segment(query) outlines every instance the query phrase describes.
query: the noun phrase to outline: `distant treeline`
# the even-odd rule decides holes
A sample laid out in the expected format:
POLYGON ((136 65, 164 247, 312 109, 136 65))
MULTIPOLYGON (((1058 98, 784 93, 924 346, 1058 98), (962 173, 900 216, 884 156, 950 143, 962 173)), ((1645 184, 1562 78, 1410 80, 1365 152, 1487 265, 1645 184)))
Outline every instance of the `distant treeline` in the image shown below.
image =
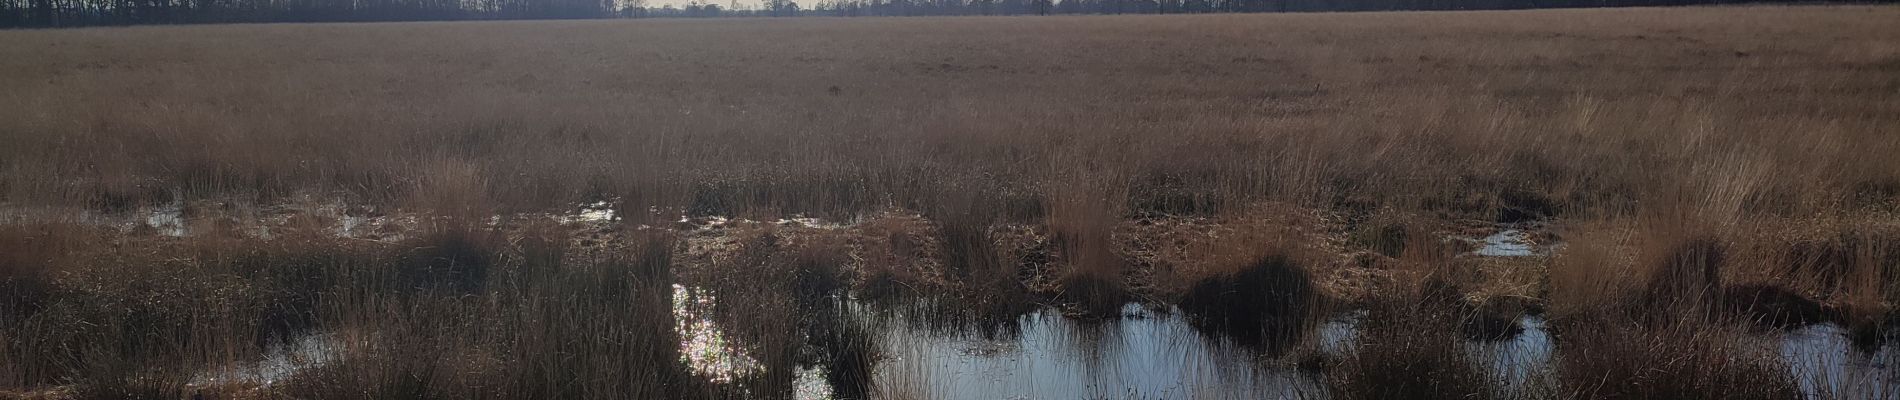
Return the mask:
POLYGON ((775 15, 787 15, 787 11, 802 15, 856 16, 983 15, 1082 14, 1147 14, 1297 12, 1407 10, 1467 10, 1693 5, 1751 2, 1747 0, 941 0, 937 1, 871 0, 843 0, 819 2, 807 10, 801 10, 796 3, 782 3, 778 0, 768 0, 764 13, 775 15))
POLYGON ((648 7, 645 0, 0 0, 0 28, 251 22, 340 22, 446 20, 762 16, 895 16, 1090 14, 1161 14, 1184 13, 1496 9, 1686 5, 1745 2, 1738 0, 821 0, 804 5, 792 0, 767 0, 753 8, 736 9, 698 1, 684 6, 648 7))

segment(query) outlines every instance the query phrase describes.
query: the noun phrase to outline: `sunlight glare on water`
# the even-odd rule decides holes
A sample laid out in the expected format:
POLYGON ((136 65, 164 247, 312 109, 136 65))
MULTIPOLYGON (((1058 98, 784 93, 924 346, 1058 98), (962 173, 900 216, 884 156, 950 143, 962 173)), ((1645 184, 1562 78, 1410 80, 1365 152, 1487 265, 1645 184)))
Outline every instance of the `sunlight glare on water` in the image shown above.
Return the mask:
POLYGON ((708 294, 676 283, 673 287, 673 312, 680 339, 681 356, 696 374, 706 377, 715 382, 729 382, 736 378, 761 371, 764 367, 753 358, 737 350, 717 323, 700 314, 712 306, 714 299, 708 294))
POLYGON ((252 384, 262 386, 269 386, 282 381, 303 370, 322 366, 334 360, 338 350, 331 340, 331 336, 324 334, 308 334, 297 338, 289 343, 272 347, 263 360, 253 363, 234 365, 200 372, 191 382, 191 386, 209 386, 229 384, 252 384))
POLYGON ((1515 229, 1506 229, 1482 239, 1482 245, 1475 253, 1481 256, 1494 257, 1523 257, 1535 255, 1533 247, 1527 240, 1526 232, 1515 229))

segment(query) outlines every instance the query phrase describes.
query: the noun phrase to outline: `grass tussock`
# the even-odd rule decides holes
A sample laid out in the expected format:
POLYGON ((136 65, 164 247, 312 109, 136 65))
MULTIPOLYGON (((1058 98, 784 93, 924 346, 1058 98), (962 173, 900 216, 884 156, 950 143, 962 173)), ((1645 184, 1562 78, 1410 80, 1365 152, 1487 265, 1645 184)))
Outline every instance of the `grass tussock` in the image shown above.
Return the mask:
POLYGON ((1658 326, 1625 320, 1600 320, 1588 322, 1571 322, 1558 326, 1557 371, 1566 391, 1585 398, 1620 399, 1676 398, 1683 399, 1800 399, 1800 390, 1786 365, 1774 353, 1773 346, 1744 326, 1709 324, 1705 322, 1688 320, 1658 326))
POLYGON ((682 364, 672 323, 671 240, 658 235, 634 239, 630 249, 588 251, 564 259, 567 268, 512 288, 488 293, 492 301, 444 296, 369 295, 355 300, 367 303, 343 305, 344 309, 371 309, 383 312, 353 315, 326 325, 337 347, 337 359, 299 374, 281 389, 288 396, 306 398, 597 398, 622 396, 688 398, 703 395, 708 387, 695 383, 682 364))
POLYGON ((1647 282, 1638 301, 1653 308, 1653 312, 1664 316, 1683 313, 1711 313, 1706 308, 1716 305, 1721 299, 1723 285, 1722 274, 1728 255, 1728 246, 1719 238, 1707 236, 1695 236, 1675 238, 1663 236, 1650 238, 1659 242, 1655 251, 1647 252, 1647 282))
POLYGON ((0 247, 8 250, 0 253, 0 294, 0 317, 9 322, 37 312, 51 293, 58 268, 52 264, 64 254, 80 245, 85 236, 69 227, 48 224, 24 226, 11 226, 0 230, 0 247))
POLYGON ((1591 227, 1591 234, 1558 256, 1552 274, 1552 327, 1556 340, 1556 371, 1564 392, 1587 398, 1624 399, 1647 398, 1706 398, 1779 399, 1800 398, 1801 389, 1786 363, 1776 351, 1775 335, 1762 328, 1791 328, 1819 322, 1838 321, 1834 308, 1807 295, 1795 281, 1735 282, 1738 277, 1750 276, 1751 266, 1763 260, 1750 256, 1755 239, 1714 227, 1690 234, 1675 228, 1634 228, 1624 225, 1591 227), (1590 276, 1605 271, 1628 271, 1629 278, 1590 276))
POLYGON ((1383 295, 1368 304, 1349 354, 1327 367, 1326 384, 1334 396, 1347 399, 1491 399, 1506 398, 1506 393, 1492 373, 1465 352, 1465 337, 1459 333, 1468 330, 1470 313, 1462 308, 1463 296, 1437 278, 1429 278, 1424 281, 1411 281, 1410 287, 1383 295))
MULTIPOLYGON (((1050 249, 1056 262, 1062 269, 1056 272, 1056 299, 1085 315, 1098 316, 1116 316, 1131 298, 1124 282, 1128 267, 1123 255, 1117 253, 1116 242, 1112 236, 1114 226, 1122 220, 1121 208, 1112 200, 1123 197, 1126 190, 1104 183, 1060 190, 1057 195, 1049 198, 1047 222, 1050 249)), ((1104 179, 1099 177, 1084 177, 1083 179, 1104 179)))
POLYGON ((1217 337, 1226 337, 1243 344, 1268 348, 1270 353, 1279 353, 1304 338, 1327 313, 1327 299, 1314 285, 1308 271, 1284 254, 1272 254, 1240 268, 1230 275, 1211 276, 1194 283, 1179 301, 1180 308, 1193 320, 1196 327, 1217 337))
POLYGON ((174 398, 200 396, 323 398, 594 398, 636 394, 646 397, 697 397, 709 391, 684 372, 672 323, 671 239, 664 235, 631 236, 625 249, 576 249, 567 241, 477 239, 494 232, 450 231, 399 242, 328 241, 237 241, 218 238, 186 239, 173 243, 126 242, 116 247, 73 250, 48 261, 62 266, 36 311, 8 321, 4 330, 8 386, 69 392, 71 398, 174 398), (306 367, 269 385, 220 371, 240 371, 282 346, 310 335, 320 336, 323 350, 298 362, 306 367))

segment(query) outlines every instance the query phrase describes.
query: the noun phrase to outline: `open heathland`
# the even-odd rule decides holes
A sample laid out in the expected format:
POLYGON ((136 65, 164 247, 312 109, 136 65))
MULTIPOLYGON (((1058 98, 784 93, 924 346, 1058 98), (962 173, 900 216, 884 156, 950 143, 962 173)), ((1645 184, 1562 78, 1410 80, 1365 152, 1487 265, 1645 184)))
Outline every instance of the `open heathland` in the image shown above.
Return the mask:
POLYGON ((1900 293, 1900 7, 1831 5, 1516 11, 1124 16, 734 19, 215 25, 0 31, 0 398, 1329 398, 1856 399, 1900 397, 1893 312, 1900 293))

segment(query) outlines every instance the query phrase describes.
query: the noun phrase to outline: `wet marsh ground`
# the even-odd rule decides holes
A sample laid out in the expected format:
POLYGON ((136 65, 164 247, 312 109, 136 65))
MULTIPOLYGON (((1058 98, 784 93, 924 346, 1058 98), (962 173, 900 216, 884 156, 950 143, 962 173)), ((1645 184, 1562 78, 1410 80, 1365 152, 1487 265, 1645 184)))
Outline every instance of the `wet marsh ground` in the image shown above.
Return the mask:
POLYGON ((0 31, 0 247, 0 396, 31 398, 794 398, 1890 399, 1900 397, 1894 309, 1900 289, 1900 25, 1900 7, 1818 6, 1345 14, 231 25, 0 31))

